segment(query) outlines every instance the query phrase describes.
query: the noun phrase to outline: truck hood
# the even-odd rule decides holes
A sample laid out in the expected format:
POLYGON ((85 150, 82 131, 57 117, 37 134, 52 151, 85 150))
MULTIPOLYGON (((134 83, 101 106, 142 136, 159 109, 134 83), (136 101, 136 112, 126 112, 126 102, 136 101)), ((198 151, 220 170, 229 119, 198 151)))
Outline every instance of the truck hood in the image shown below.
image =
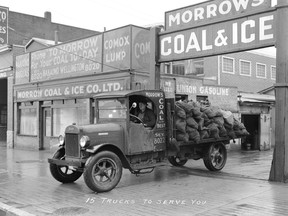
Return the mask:
POLYGON ((113 144, 117 142, 122 142, 123 140, 124 133, 124 129, 120 124, 110 123, 104 123, 100 124, 95 124, 79 126, 77 125, 71 125, 66 128, 65 133, 76 134, 81 134, 81 136, 85 135, 89 137, 90 139, 90 144, 94 145, 96 144, 107 143, 111 143, 113 144))

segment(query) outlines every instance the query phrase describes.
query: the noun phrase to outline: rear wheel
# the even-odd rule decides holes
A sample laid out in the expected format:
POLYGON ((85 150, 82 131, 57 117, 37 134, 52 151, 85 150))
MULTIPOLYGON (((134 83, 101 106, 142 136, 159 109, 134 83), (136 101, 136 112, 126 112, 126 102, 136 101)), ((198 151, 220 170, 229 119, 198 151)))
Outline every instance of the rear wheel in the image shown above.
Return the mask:
POLYGON ((169 158, 168 156, 168 161, 174 166, 179 166, 177 167, 181 166, 184 166, 188 160, 189 159, 180 159, 179 157, 175 156, 170 156, 169 158))
POLYGON ((87 186, 92 190, 96 192, 106 192, 111 190, 116 187, 120 180, 122 175, 122 164, 119 158, 115 153, 108 151, 104 151, 99 153, 98 153, 91 158, 88 162, 85 168, 84 173, 84 179, 87 186))
POLYGON ((219 171, 225 166, 227 158, 227 151, 225 145, 222 143, 212 143, 207 149, 204 156, 203 160, 205 165, 208 170, 213 171, 219 171))
MULTIPOLYGON (((50 164, 50 171, 53 177, 58 181, 64 183, 71 183, 75 181, 81 177, 82 173, 71 169, 70 170, 68 166, 61 166, 54 164, 50 164)), ((53 157, 54 159, 65 160, 65 149, 61 148, 63 149, 59 149, 54 153, 53 157)))

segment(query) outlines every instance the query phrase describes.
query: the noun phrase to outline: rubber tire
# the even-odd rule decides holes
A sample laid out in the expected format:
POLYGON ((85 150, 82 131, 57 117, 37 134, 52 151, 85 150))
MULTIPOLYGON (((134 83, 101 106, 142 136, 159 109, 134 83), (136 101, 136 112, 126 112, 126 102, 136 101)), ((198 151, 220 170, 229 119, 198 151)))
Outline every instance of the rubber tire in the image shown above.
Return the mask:
POLYGON ((96 154, 89 159, 85 167, 83 177, 84 175, 84 180, 87 186, 92 190, 98 193, 106 192, 111 190, 115 188, 119 182, 122 176, 122 165, 121 161, 118 156, 114 153, 109 151, 103 151, 96 154), (111 178, 110 182, 106 182, 108 181, 107 175, 106 177, 104 173, 104 172, 111 169, 107 169, 106 165, 102 164, 104 161, 108 162, 109 167, 108 168, 112 167, 112 169, 111 173, 106 173, 106 175, 108 174, 111 178), (100 171, 96 171, 97 166, 97 164, 101 166, 103 169, 102 173, 100 173, 95 177, 94 177, 95 173, 96 172, 102 172, 100 171), (99 181, 96 177, 105 178, 107 179, 102 179, 102 183, 100 178, 99 181))
MULTIPOLYGON (((64 183, 71 183, 75 181, 81 177, 82 173, 77 171, 71 170, 73 172, 70 174, 65 174, 61 169, 61 168, 66 167, 66 171, 68 171, 68 166, 59 166, 55 164, 51 164, 50 162, 50 172, 53 177, 58 181, 64 183)), ((59 159, 59 160, 65 156, 65 149, 61 148, 63 149, 59 149, 54 153, 53 158, 55 159, 59 159)))
POLYGON ((213 143, 207 148, 203 158, 204 164, 207 169, 211 171, 218 171, 222 170, 226 163, 227 159, 227 151, 225 145, 222 143, 213 143), (216 153, 216 155, 213 155, 213 153, 216 153))
POLYGON ((169 162, 174 166, 180 167, 185 165, 188 160, 189 159, 179 160, 180 159, 176 156, 169 156, 168 159, 169 162))

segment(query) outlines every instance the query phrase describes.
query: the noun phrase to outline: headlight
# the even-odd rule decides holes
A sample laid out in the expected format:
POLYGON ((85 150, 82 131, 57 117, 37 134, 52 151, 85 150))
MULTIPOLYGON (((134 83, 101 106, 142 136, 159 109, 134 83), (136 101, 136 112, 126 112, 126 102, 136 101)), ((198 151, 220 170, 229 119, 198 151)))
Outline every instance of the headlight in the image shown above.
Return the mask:
POLYGON ((89 145, 89 142, 90 140, 88 136, 82 136, 79 143, 82 148, 83 148, 89 145))
POLYGON ((60 135, 58 138, 59 144, 62 145, 65 143, 65 139, 64 136, 60 135))

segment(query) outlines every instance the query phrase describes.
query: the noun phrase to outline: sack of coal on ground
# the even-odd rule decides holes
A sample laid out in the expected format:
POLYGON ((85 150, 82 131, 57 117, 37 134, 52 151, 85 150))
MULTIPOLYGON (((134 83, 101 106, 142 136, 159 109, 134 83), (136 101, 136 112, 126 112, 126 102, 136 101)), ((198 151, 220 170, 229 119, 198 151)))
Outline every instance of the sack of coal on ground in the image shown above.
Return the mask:
POLYGON ((175 104, 175 118, 174 118, 177 135, 176 140, 197 143, 202 140, 208 139, 209 138, 218 139, 222 137, 227 138, 233 139, 249 135, 243 123, 236 119, 231 111, 223 110, 216 106, 211 106, 203 105, 197 102, 191 101, 177 101, 175 104))

